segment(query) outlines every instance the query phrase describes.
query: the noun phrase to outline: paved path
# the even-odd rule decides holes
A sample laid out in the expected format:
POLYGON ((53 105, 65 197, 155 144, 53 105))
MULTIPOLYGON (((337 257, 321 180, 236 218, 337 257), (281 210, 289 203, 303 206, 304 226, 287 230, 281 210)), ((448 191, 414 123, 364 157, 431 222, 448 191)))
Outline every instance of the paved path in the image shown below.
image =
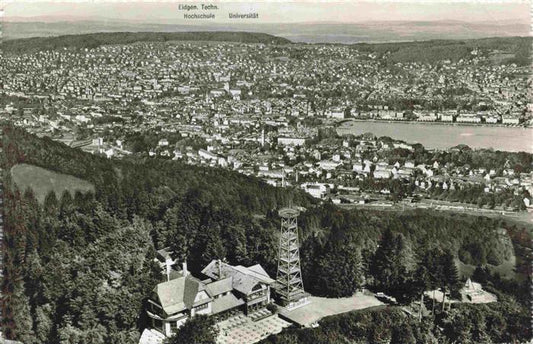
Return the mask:
POLYGON ((280 315, 303 326, 308 326, 327 316, 344 313, 356 310, 379 306, 384 304, 372 295, 366 295, 361 293, 357 293, 353 296, 344 298, 327 298, 310 296, 310 304, 295 309, 291 311, 281 311, 280 315))
POLYGON ((393 211, 397 211, 417 209, 428 209, 440 211, 465 214, 490 217, 511 219, 518 222, 529 224, 533 224, 533 214, 526 211, 517 212, 494 209, 478 208, 471 204, 441 201, 423 200, 422 202, 414 203, 400 202, 395 204, 391 201, 383 201, 361 205, 359 204, 340 204, 341 208, 352 209, 357 208, 386 210, 393 211))

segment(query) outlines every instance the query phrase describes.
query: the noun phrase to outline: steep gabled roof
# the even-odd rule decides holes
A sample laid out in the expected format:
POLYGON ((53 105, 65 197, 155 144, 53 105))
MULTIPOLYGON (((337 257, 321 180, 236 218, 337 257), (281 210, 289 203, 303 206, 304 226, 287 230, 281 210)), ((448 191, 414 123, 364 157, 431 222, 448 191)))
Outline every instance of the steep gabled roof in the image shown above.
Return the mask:
POLYGON ((208 294, 212 297, 228 292, 229 292, 234 288, 232 287, 233 281, 232 283, 233 278, 231 276, 226 278, 210 283, 206 285, 206 290, 208 294))
POLYGON ((212 310, 213 314, 216 314, 224 311, 230 309, 237 307, 245 303, 242 299, 240 299, 236 298, 232 293, 229 294, 221 297, 214 300, 213 303, 212 310))
POLYGON ((201 286, 199 281, 193 278, 190 275, 185 278, 185 287, 184 291, 183 300, 187 308, 187 309, 191 309, 194 304, 194 301, 198 292, 202 289, 203 285, 201 286))
POLYGON ((203 290, 203 285, 199 280, 189 275, 187 276, 178 278, 165 282, 159 284, 153 289, 160 304, 165 312, 170 315, 180 312, 186 309, 191 309, 194 304, 194 301, 198 292, 203 290))
POLYGON ((167 247, 157 251, 157 258, 163 262, 168 259, 171 260, 172 260, 172 255, 171 257, 172 252, 169 247, 167 247))
POLYGON ((174 279, 169 281, 158 284, 154 289, 154 292, 160 304, 165 312, 170 315, 176 313, 185 309, 185 304, 183 301, 183 297, 185 286, 185 277, 174 279))
POLYGON ((232 277, 232 288, 244 294, 249 294, 258 283, 270 284, 274 282, 268 275, 263 268, 258 265, 251 267, 252 269, 240 265, 235 267, 226 263, 213 260, 202 271, 202 273, 214 279, 218 279, 232 277), (221 272, 221 276, 219 276, 219 272, 221 272))
POLYGON ((257 264, 246 268, 249 271, 247 272, 253 274, 255 278, 256 277, 260 279, 265 283, 269 284, 274 282, 274 280, 270 278, 270 277, 266 271, 264 270, 260 264, 257 264))

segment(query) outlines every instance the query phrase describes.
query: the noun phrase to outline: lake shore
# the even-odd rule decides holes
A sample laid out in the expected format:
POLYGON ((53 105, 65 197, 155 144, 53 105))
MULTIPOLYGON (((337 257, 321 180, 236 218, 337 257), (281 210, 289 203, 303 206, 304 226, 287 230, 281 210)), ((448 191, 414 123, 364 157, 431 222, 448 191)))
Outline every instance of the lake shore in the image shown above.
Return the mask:
POLYGON ((486 123, 469 123, 447 122, 425 122, 404 120, 402 121, 397 120, 375 119, 363 119, 351 118, 349 119, 339 120, 336 124, 340 126, 348 124, 352 122, 368 122, 383 123, 406 124, 410 124, 437 125, 448 126, 471 127, 491 127, 514 128, 533 129, 533 126, 527 126, 524 124, 506 124, 498 123, 494 124, 486 123))
POLYGON ((533 128, 505 126, 479 125, 462 125, 440 124, 424 122, 410 122, 358 120, 351 119, 340 123, 337 127, 337 134, 342 135, 360 135, 366 133, 372 133, 378 137, 385 136, 411 143, 419 143, 430 149, 448 149, 463 143, 474 149, 491 149, 503 151, 533 153, 533 128))

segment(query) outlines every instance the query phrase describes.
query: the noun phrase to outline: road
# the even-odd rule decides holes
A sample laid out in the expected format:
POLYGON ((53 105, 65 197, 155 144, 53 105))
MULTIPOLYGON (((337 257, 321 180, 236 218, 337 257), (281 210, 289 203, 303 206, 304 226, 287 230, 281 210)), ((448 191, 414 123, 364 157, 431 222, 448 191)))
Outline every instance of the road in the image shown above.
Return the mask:
POLYGON ((518 212, 509 211, 494 209, 479 208, 474 205, 456 202, 451 202, 436 200, 424 199, 419 202, 411 203, 406 201, 404 202, 393 203, 392 201, 381 201, 365 204, 340 204, 341 207, 349 209, 357 208, 370 209, 376 209, 396 211, 418 209, 428 209, 440 211, 459 213, 482 216, 510 219, 517 222, 525 223, 530 225, 533 224, 533 213, 529 213, 524 211, 518 212))

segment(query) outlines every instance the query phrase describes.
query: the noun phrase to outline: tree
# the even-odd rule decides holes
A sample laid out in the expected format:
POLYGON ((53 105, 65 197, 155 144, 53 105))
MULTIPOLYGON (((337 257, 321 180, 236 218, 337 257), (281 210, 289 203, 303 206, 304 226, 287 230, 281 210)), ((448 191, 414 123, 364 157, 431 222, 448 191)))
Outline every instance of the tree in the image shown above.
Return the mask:
POLYGON ((439 258, 441 254, 441 250, 432 249, 428 249, 422 258, 421 263, 425 268, 427 273, 424 276, 425 283, 427 287, 433 291, 433 296, 432 313, 434 313, 435 303, 435 289, 439 287, 442 274, 441 270, 441 266, 439 263, 439 258))
POLYGON ((316 288, 315 292, 320 295, 325 295, 339 297, 351 296, 364 284, 364 278, 362 268, 362 258, 360 248, 344 243, 333 243, 329 242, 325 247, 322 255, 317 259, 316 284, 310 288, 316 288))
POLYGON ((32 302, 40 304, 44 302, 44 295, 45 289, 42 282, 43 271, 43 267, 38 253, 34 250, 28 254, 26 261, 27 261, 25 281, 25 287, 27 295, 31 298, 32 302))
POLYGON ((483 267, 479 264, 474 271, 472 277, 471 277, 473 281, 480 282, 478 283, 484 284, 486 283, 490 276, 490 272, 488 268, 489 267, 483 267))
POLYGON ((242 264, 247 264, 247 258, 246 237, 245 228, 240 224, 236 224, 227 226, 224 230, 222 236, 226 238, 225 243, 228 261, 235 263, 242 264))
POLYGON ((410 325, 408 324, 404 324, 400 326, 398 326, 393 328, 390 343, 393 344, 414 344, 417 342, 410 325))
POLYGON ((385 289, 389 289, 393 285, 395 277, 395 272, 393 268, 395 256, 394 255, 394 236, 391 230, 387 229, 383 235, 378 248, 375 253, 370 266, 370 271, 374 279, 374 284, 385 289))
POLYGON ((395 238, 394 242, 395 246, 395 251, 397 255, 397 261, 399 268, 405 270, 406 272, 410 272, 414 270, 416 266, 416 263, 414 253, 412 249, 411 244, 405 237, 402 233, 398 233, 395 238))
POLYGON ((442 273, 441 282, 443 289, 444 296, 443 299, 443 309, 444 307, 445 297, 446 291, 450 291, 451 295, 457 296, 460 288, 460 284, 457 267, 455 263, 455 259, 453 255, 450 250, 446 250, 440 258, 442 267, 442 273))
POLYGON ((402 267, 398 279, 394 287, 389 290, 388 293, 395 298, 398 303, 403 304, 411 304, 414 300, 420 296, 419 289, 415 285, 416 283, 413 276, 413 273, 405 271, 402 267))
POLYGON ((220 227, 217 225, 213 225, 202 229, 206 230, 201 232, 205 234, 205 241, 204 246, 202 251, 201 260, 203 266, 207 265, 211 261, 214 259, 226 259, 226 250, 222 241, 220 227))
POLYGON ((375 285, 390 293, 396 291, 407 290, 411 273, 414 269, 415 265, 414 255, 409 242, 405 238, 402 233, 395 234, 388 228, 384 234, 379 246, 374 256, 371 266, 371 272, 375 279, 375 285))
POLYGON ((16 283, 15 288, 13 295, 14 302, 13 303, 13 313, 14 333, 12 333, 11 338, 22 341, 24 343, 30 343, 34 337, 33 328, 33 318, 30 312, 30 305, 29 298, 25 295, 24 290, 24 285, 22 281, 18 282, 20 283, 16 283))
POLYGON ((73 212, 74 208, 74 201, 71 194, 68 190, 65 190, 62 195, 60 201, 60 208, 59 206, 60 212, 60 218, 63 218, 69 215, 73 212))
POLYGON ((419 266, 414 274, 412 286, 412 292, 414 297, 420 297, 419 322, 422 318, 422 311, 424 307, 424 294, 426 290, 430 288, 431 284, 430 279, 430 275, 427 267, 420 263, 419 266))
POLYGON ((187 320, 183 326, 179 328, 176 334, 168 338, 163 342, 166 344, 216 344, 216 339, 218 334, 215 325, 215 321, 213 317, 202 315, 198 315, 187 320))
POLYGON ((53 327, 53 322, 50 316, 52 312, 52 308, 50 304, 45 304, 45 305, 37 307, 35 311, 35 334, 38 340, 42 343, 50 343, 50 334, 53 327))

